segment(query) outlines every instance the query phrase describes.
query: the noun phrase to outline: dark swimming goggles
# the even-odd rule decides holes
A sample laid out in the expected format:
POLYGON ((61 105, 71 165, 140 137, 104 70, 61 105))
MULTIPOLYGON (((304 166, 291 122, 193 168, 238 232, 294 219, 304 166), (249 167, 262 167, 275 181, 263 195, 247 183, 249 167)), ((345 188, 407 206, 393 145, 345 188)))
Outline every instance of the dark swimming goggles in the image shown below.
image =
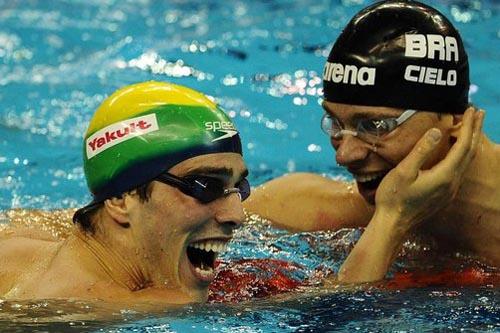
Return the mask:
POLYGON ((241 201, 243 201, 249 197, 250 193, 250 185, 247 179, 245 177, 237 183, 235 188, 224 188, 224 183, 221 179, 214 177, 199 175, 190 175, 181 178, 168 173, 163 173, 154 179, 168 185, 176 187, 185 194, 192 197, 205 204, 233 193, 238 193, 241 201))

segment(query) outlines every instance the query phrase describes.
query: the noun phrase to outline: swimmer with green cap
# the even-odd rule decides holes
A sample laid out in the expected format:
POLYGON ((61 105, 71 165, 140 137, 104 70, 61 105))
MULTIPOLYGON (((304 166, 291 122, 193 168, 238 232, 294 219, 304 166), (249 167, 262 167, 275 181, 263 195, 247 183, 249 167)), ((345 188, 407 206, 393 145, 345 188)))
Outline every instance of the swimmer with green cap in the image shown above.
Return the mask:
POLYGON ((214 278, 215 261, 233 235, 233 230, 243 222, 244 214, 241 202, 250 195, 247 171, 242 156, 240 137, 230 118, 213 102, 201 93, 179 85, 157 82, 146 82, 124 87, 108 97, 97 110, 90 122, 84 141, 84 171, 94 200, 74 214, 75 227, 62 240, 54 241, 53 237, 34 237, 34 231, 6 239, 4 234, 0 243, 2 262, 6 263, 0 273, 0 295, 5 299, 66 298, 101 299, 110 302, 131 300, 170 303, 185 303, 205 301, 209 284, 214 278))
MULTIPOLYGON (((0 229, 0 296, 4 299, 83 299, 130 305, 145 302, 152 305, 199 302, 207 300, 208 286, 215 276, 215 261, 233 235, 233 230, 243 222, 245 216, 242 203, 250 194, 239 135, 232 122, 217 105, 200 93, 178 85, 156 82, 145 82, 122 88, 107 98, 94 114, 84 139, 84 169, 93 201, 73 214, 73 225, 66 223, 69 219, 67 212, 10 212, 11 223, 0 229)), ((344 263, 345 270, 337 279, 336 283, 349 283, 376 279, 387 271, 383 251, 373 251, 372 243, 387 244, 387 240, 379 240, 380 233, 367 234, 344 263), (360 258, 358 254, 368 251, 373 255, 360 258), (360 274, 360 267, 368 267, 371 271, 360 274)), ((401 195, 411 194, 425 203, 448 196, 448 191, 442 191, 432 200, 402 188, 401 195)), ((403 211, 398 218, 404 220, 424 209, 403 211)))
POLYGON ((376 245, 385 244, 386 266, 390 264, 410 232, 435 240, 440 253, 460 251, 471 254, 492 265, 500 266, 500 146, 490 141, 481 130, 484 112, 468 104, 469 72, 467 55, 459 33, 444 15, 427 5, 414 1, 389 0, 376 3, 360 11, 347 25, 334 44, 323 71, 324 97, 321 129, 328 137, 336 153, 336 162, 352 174, 356 184, 339 182, 312 174, 291 174, 267 183, 256 189, 246 204, 247 209, 270 219, 280 226, 293 230, 318 230, 368 226, 365 234, 373 233, 392 238, 388 243, 381 239, 376 245), (413 195, 426 193, 432 204, 426 206, 421 197, 417 200, 413 195), (444 190, 450 192, 445 201, 433 198, 444 190), (386 212, 382 225, 374 223, 382 209, 386 212), (401 220, 402 211, 415 217, 401 220), (413 213, 424 208, 424 212, 413 213))

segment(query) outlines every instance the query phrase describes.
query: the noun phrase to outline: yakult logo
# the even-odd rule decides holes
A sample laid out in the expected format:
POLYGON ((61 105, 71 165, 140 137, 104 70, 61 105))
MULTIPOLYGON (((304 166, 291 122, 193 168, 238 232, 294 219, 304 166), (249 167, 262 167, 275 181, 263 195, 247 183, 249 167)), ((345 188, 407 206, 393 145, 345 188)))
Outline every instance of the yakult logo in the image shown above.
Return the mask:
POLYGON ((372 67, 358 67, 354 65, 344 65, 339 63, 335 63, 327 62, 324 69, 323 76, 323 81, 331 81, 335 83, 341 83, 355 85, 375 85, 376 68, 372 67))
POLYGON ((159 129, 155 113, 148 115, 129 119, 116 123, 110 125, 102 129, 95 133, 86 140, 86 150, 87 158, 89 159, 95 156, 109 148, 134 137, 140 136, 157 130, 159 129))

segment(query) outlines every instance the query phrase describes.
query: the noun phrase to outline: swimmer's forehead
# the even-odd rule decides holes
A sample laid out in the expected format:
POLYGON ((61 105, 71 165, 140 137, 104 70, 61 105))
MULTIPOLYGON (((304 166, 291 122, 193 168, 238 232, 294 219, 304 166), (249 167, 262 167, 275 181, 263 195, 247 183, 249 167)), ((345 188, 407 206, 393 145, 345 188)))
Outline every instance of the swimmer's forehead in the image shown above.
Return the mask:
POLYGON ((380 106, 369 106, 346 104, 330 102, 325 100, 322 103, 323 110, 328 113, 335 116, 341 116, 347 118, 363 118, 386 117, 398 117, 405 109, 380 106))
POLYGON ((170 173, 180 176, 197 175, 217 176, 223 178, 233 178, 240 179, 245 177, 248 175, 248 171, 241 155, 234 153, 217 153, 213 154, 210 154, 198 156, 188 159, 176 165, 169 170, 170 173))

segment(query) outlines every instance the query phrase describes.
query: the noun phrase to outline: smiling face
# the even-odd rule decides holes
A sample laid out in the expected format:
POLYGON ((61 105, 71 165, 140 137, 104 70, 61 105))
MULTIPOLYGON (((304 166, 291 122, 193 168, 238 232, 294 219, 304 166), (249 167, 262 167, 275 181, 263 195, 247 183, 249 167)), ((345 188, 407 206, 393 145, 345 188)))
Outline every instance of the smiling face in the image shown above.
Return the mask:
MULTIPOLYGON (((232 237, 233 230, 243 222, 244 216, 242 205, 238 193, 232 193, 206 204, 202 204, 194 198, 185 194, 176 188, 153 180, 150 200, 142 202, 133 196, 130 212, 130 227, 135 245, 140 270, 146 273, 153 287, 178 290, 190 301, 206 301, 208 284, 214 279, 214 266, 217 255, 224 250, 227 243, 232 237)), ((169 170, 170 173, 181 178, 190 175, 200 175, 214 177, 222 180, 226 188, 237 187, 238 182, 248 174, 241 155, 234 153, 218 153, 194 157, 178 164, 169 170)))
MULTIPOLYGON (((438 147, 423 167, 430 168, 444 157, 450 146, 450 130, 453 124, 453 117, 449 115, 439 115, 435 113, 419 111, 391 132, 371 142, 364 141, 359 137, 349 134, 344 135, 339 139, 330 138, 332 145, 336 151, 336 160, 339 165, 346 167, 355 179, 360 193, 368 203, 374 204, 376 191, 384 176, 407 156, 416 143, 424 134, 428 130, 433 127, 439 128, 444 135, 438 147)), ((342 104, 323 101, 323 107, 326 112, 337 119, 344 129, 355 131, 359 119, 372 119, 376 120, 388 118, 396 118, 402 114, 404 110, 386 107, 376 107, 342 104)))

